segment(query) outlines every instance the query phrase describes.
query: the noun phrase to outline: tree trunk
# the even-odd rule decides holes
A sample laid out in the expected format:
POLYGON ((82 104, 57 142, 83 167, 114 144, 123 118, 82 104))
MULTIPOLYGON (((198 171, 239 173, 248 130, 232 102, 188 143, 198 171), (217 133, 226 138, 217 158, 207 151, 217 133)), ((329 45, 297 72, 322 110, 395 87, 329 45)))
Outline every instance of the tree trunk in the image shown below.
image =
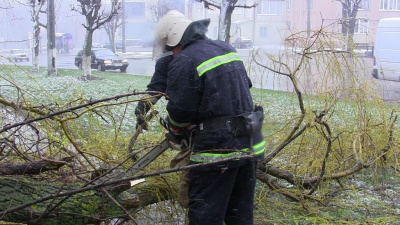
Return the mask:
POLYGON ((91 48, 92 42, 93 32, 94 31, 89 28, 87 28, 86 33, 86 35, 84 47, 84 53, 82 57, 82 63, 83 77, 85 78, 89 78, 91 75, 91 48))
POLYGON ((119 207, 107 196, 103 189, 97 190, 91 190, 76 194, 53 198, 58 195, 82 187, 77 183, 72 184, 57 182, 52 183, 36 181, 28 178, 20 179, 0 178, 0 193, 4 193, 0 198, 0 217, 2 221, 33 224, 38 220, 41 220, 36 224, 64 225, 68 225, 72 224, 76 225, 96 223, 112 218, 127 218, 126 213, 132 212, 139 207, 146 206, 167 199, 169 195, 162 189, 158 187, 145 187, 147 183, 142 183, 127 190, 130 186, 130 183, 123 183, 115 190, 108 188, 107 191, 120 205, 119 207), (20 205, 35 201, 46 196, 53 196, 48 200, 37 203, 12 212, 7 212, 20 205), (121 210, 122 207, 128 211, 121 210))
POLYGON ((56 52, 55 43, 55 23, 54 4, 54 0, 47 0, 47 36, 48 40, 47 47, 47 53, 48 59, 47 57, 48 63, 48 75, 57 75, 56 66, 56 61, 55 56, 56 52))
POLYGON ((39 70, 39 62, 40 44, 40 32, 39 21, 36 21, 36 23, 34 27, 34 38, 33 47, 32 64, 32 71, 34 72, 38 72, 39 70))
POLYGON ((235 5, 238 0, 223 0, 221 4, 220 12, 219 25, 218 40, 220 40, 224 41, 228 43, 230 42, 230 34, 231 20, 231 16, 234 9, 235 5))

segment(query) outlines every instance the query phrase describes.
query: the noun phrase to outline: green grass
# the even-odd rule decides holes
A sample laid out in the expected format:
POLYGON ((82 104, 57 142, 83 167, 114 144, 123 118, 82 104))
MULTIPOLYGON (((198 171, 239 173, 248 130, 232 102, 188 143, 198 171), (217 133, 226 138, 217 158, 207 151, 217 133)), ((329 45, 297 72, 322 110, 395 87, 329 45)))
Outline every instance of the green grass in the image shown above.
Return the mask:
MULTIPOLYGON (((265 187, 261 183, 257 185, 255 220, 257 224, 400 224, 399 195, 400 181, 398 171, 391 169, 383 171, 374 167, 354 176, 344 179, 345 188, 340 188, 336 183, 337 191, 332 198, 322 197, 323 189, 315 195, 320 196, 320 201, 305 201, 303 204, 291 201, 279 194, 265 187)), ((16 102, 21 100, 21 92, 17 92, 16 86, 24 90, 25 97, 32 105, 49 104, 56 102, 60 105, 73 102, 80 97, 86 100, 96 100, 138 91, 144 91, 151 78, 150 76, 139 76, 120 73, 91 71, 94 79, 87 81, 80 79, 80 71, 59 69, 57 76, 48 76, 46 71, 42 70, 34 74, 29 72, 30 67, 16 67, 3 65, 0 69, 2 74, 0 80, 0 96, 16 102)), ((267 139, 284 126, 288 120, 293 119, 299 112, 297 98, 293 93, 252 88, 252 92, 255 103, 264 106, 266 122, 263 128, 267 139)), ((334 108, 335 113, 330 118, 330 122, 342 126, 348 126, 357 118, 359 111, 355 103, 348 101, 340 101, 334 108)), ((378 106, 365 100, 364 111, 373 118, 387 117, 393 106, 378 106)), ((305 96, 306 108, 307 112, 323 110, 325 104, 324 99, 317 96, 305 96)), ((133 130, 135 118, 133 111, 137 103, 130 103, 126 119, 125 130, 133 130)), ((166 101, 162 99, 154 108, 160 112, 160 116, 165 114, 166 101)), ((277 140, 270 140, 269 146, 273 146, 277 140)), ((157 124, 159 121, 153 120, 151 125, 157 124)), ((122 113, 117 107, 116 114, 122 113)), ((400 108, 394 108, 397 112, 400 108)))

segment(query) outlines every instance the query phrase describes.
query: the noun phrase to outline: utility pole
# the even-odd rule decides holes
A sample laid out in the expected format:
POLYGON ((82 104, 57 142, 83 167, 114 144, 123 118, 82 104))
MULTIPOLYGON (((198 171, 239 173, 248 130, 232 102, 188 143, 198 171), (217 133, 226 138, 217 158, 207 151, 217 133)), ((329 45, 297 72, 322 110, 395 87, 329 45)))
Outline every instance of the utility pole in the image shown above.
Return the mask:
POLYGON ((53 75, 57 75, 56 66, 55 53, 56 55, 55 44, 55 13, 54 0, 47 0, 47 52, 48 72, 49 76, 53 75))
POLYGON ((125 53, 126 53, 126 41, 125 30, 126 32, 125 27, 125 0, 122 0, 122 16, 121 20, 122 26, 122 52, 125 53))
POLYGON ((257 11, 256 7, 253 7, 253 14, 252 29, 252 35, 253 45, 255 45, 257 43, 256 40, 255 32, 256 28, 256 9, 257 11))
POLYGON ((306 1, 307 9, 307 39, 310 38, 311 26, 311 0, 306 0, 307 2, 306 1))

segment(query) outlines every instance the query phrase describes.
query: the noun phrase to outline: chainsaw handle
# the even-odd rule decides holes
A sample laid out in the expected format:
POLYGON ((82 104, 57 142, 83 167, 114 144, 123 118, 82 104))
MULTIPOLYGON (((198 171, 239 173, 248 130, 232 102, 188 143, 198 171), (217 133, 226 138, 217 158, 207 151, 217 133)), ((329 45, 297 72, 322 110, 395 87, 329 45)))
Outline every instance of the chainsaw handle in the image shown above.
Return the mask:
POLYGON ((169 131, 169 123, 164 117, 160 117, 159 121, 162 126, 167 130, 169 131))

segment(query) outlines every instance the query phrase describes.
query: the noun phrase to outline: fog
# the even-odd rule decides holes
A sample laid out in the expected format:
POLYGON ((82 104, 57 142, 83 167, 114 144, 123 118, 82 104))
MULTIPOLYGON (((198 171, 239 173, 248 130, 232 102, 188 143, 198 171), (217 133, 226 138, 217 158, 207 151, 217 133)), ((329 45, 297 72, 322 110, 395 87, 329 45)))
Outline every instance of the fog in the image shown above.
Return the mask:
MULTIPOLYGON (((30 44, 29 40, 32 36, 34 23, 31 19, 31 9, 28 5, 19 4, 15 1, 11 0, 9 1, 0 3, 0 48, 4 49, 17 48, 30 48, 30 44)), ((82 47, 85 36, 85 28, 81 25, 85 23, 84 16, 75 11, 70 10, 72 6, 76 5, 76 0, 55 0, 55 6, 56 22, 55 27, 56 33, 71 33, 74 39, 75 47, 82 47)), ((103 43, 108 41, 108 37, 102 28, 95 32, 93 37, 95 42, 103 43)), ((45 48, 47 44, 46 29, 41 28, 41 45, 45 48)), ((40 22, 45 25, 47 20, 47 15, 42 13, 40 16, 40 22)), ((45 10, 46 6, 43 7, 45 10)))

